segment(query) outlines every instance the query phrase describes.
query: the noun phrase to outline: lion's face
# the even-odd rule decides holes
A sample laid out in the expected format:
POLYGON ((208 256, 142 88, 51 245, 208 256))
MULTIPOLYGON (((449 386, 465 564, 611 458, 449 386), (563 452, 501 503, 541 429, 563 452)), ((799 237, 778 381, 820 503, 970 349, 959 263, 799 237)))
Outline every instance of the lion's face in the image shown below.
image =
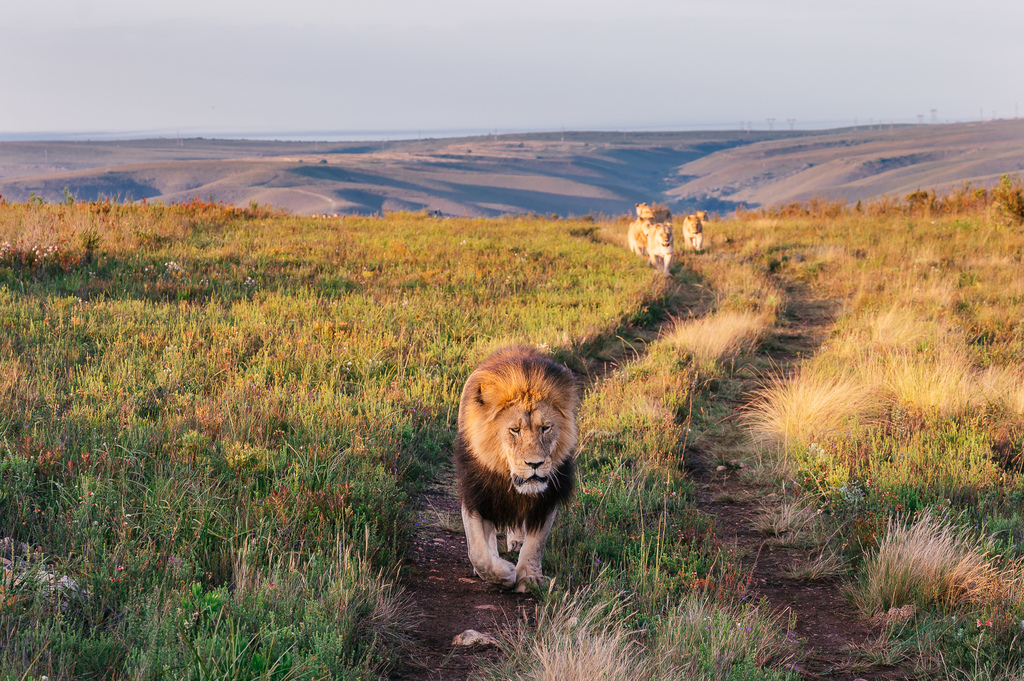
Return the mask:
POLYGON ((578 400, 573 376, 569 370, 527 348, 517 347, 498 352, 481 365, 468 379, 460 402, 459 431, 467 440, 474 458, 495 474, 509 478, 512 486, 522 494, 535 495, 547 490, 552 472, 570 456, 577 439, 575 416, 578 400))
POLYGON ((547 489, 549 477, 554 466, 553 456, 560 438, 558 412, 542 401, 532 410, 528 410, 519 405, 514 405, 504 410, 497 420, 497 426, 504 461, 508 468, 512 484, 521 494, 539 494, 547 489))
POLYGON ((649 237, 649 244, 653 247, 660 249, 671 249, 673 242, 673 229, 671 223, 656 223, 653 227, 649 237))

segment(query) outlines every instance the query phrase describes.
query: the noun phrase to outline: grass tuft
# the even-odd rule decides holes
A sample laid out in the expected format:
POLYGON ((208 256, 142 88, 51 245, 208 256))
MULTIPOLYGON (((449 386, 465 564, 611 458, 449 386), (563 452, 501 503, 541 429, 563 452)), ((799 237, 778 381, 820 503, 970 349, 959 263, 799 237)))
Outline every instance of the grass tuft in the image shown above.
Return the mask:
POLYGON ((994 600, 1003 588, 998 572, 986 558, 983 546, 962 530, 926 512, 910 525, 900 524, 897 519, 890 519, 886 533, 875 554, 867 558, 860 580, 851 590, 852 601, 859 610, 868 615, 876 615, 904 605, 935 606, 952 609, 962 606, 983 604, 994 600))
POLYGON ((535 626, 525 622, 506 631, 498 642, 508 659, 488 672, 487 678, 507 680, 554 681, 590 681, 594 679, 613 681, 628 681, 654 678, 654 669, 648 657, 623 618, 621 606, 607 603, 593 603, 587 592, 552 599, 539 608, 535 626))
POLYGON ((668 334, 669 341, 676 345, 681 352, 691 355, 701 366, 718 363, 750 351, 760 342, 770 325, 770 319, 763 313, 751 312, 724 311, 717 314, 692 320, 677 322, 668 334))
POLYGON ((766 449, 786 449, 797 446, 806 446, 821 436, 841 433, 853 421, 865 422, 875 417, 881 408, 877 393, 856 376, 831 373, 811 367, 804 367, 790 379, 776 377, 759 390, 747 410, 746 421, 755 443, 766 449))

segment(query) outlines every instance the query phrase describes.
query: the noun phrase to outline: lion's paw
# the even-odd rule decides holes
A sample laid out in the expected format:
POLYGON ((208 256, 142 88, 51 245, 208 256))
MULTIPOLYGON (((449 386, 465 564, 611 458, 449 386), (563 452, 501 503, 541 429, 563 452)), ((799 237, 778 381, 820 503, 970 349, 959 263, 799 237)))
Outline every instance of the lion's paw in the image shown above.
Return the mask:
POLYGON ((541 574, 535 574, 533 575, 525 575, 519 579, 515 586, 514 592, 519 593, 526 593, 529 589, 530 586, 539 586, 543 587, 549 583, 551 579, 541 574))

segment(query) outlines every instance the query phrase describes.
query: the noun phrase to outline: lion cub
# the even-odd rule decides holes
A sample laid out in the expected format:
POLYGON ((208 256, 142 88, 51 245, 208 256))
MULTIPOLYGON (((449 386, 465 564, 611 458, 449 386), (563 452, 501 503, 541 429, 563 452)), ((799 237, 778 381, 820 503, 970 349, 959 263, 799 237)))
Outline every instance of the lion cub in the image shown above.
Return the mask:
POLYGON ((529 584, 543 581, 541 565, 545 544, 554 522, 558 505, 568 499, 574 489, 574 451, 577 441, 576 413, 578 402, 576 383, 571 371, 529 347, 517 346, 497 351, 472 372, 463 389, 460 401, 454 459, 469 557, 476 574, 487 581, 523 592, 529 584), (510 551, 520 549, 517 565, 504 560, 498 553, 496 535, 504 530, 510 551))

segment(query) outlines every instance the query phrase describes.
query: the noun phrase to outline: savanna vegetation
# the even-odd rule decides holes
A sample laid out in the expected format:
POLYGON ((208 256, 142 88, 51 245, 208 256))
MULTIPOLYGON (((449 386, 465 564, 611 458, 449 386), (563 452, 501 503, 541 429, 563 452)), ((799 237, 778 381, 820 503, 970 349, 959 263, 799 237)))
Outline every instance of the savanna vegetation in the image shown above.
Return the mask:
POLYGON ((796 679, 801 653, 785 619, 751 597, 749 578, 695 500, 686 457, 698 438, 705 457, 746 462, 732 474, 766 500, 765 534, 812 536, 822 555, 794 578, 836 580, 863 616, 881 622, 882 639, 874 652, 917 678, 1015 679, 1024 674, 1024 522, 1020 458, 1024 445, 1024 282, 1019 180, 991 189, 848 206, 825 201, 754 211, 709 223, 705 253, 682 256, 666 281, 625 249, 625 223, 528 218, 438 220, 414 213, 319 220, 197 202, 171 206, 36 201, 0 205, 0 527, 4 561, 0 591, 0 678, 380 678, 395 673, 418 612, 401 585, 414 497, 424 485, 447 479, 459 390, 474 365, 501 344, 526 341, 546 349, 582 376, 578 494, 559 516, 544 559, 552 589, 538 591, 536 622, 507 632, 502 663, 479 671, 488 678, 796 679), (761 352, 783 346, 772 330, 789 309, 785 286, 799 286, 835 303, 835 323, 826 342, 792 372, 773 375, 761 352), (743 403, 742 439, 724 437, 729 405, 743 403))

